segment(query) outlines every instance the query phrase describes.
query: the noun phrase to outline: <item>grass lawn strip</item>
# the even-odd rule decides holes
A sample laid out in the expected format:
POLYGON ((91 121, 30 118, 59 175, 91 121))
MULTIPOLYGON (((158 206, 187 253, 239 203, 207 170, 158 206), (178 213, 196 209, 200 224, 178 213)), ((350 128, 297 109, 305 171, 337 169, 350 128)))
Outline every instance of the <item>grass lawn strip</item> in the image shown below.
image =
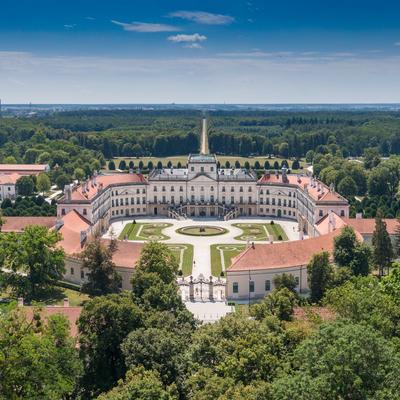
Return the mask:
POLYGON ((181 269, 184 276, 188 276, 192 274, 193 258, 193 245, 187 244, 168 244, 167 246, 169 247, 171 252, 175 257, 179 264, 179 268, 181 269))
POLYGON ((289 239, 288 238, 285 232, 281 226, 281 225, 280 225, 276 223, 272 224, 266 224, 266 227, 269 233, 273 238, 274 241, 278 241, 279 236, 281 236, 283 241, 287 241, 289 239))
POLYGON ((269 233, 266 227, 269 224, 253 223, 239 223, 237 224, 231 224, 234 226, 242 230, 242 234, 234 238, 237 240, 252 241, 265 241, 269 239, 269 233))
POLYGON ((208 226, 186 226, 188 227, 183 227, 176 230, 177 233, 190 236, 215 236, 224 234, 228 232, 228 230, 224 228, 220 227, 208 226), (200 232, 200 228, 203 228, 203 231, 200 232))
POLYGON ((246 245, 236 244, 216 244, 211 246, 211 271, 213 276, 219 277, 222 271, 224 271, 230 266, 232 258, 239 254, 245 249, 246 245))
POLYGON ((135 223, 137 224, 128 223, 124 228, 119 237, 120 240, 125 240, 125 237, 127 234, 128 240, 166 240, 170 238, 162 233, 163 229, 172 226, 172 224, 166 223, 135 223))

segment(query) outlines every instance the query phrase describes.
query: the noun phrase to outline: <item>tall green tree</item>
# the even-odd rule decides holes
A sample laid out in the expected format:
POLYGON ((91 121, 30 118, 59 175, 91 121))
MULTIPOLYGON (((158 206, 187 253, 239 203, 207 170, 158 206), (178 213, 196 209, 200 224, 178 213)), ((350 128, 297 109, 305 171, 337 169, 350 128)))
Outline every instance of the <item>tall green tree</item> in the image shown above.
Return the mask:
POLYGON ((93 240, 88 242, 80 256, 82 263, 82 268, 88 270, 87 276, 87 280, 82 287, 82 291, 92 296, 99 296, 119 292, 122 279, 121 275, 116 270, 116 266, 112 260, 113 254, 116 250, 114 240, 110 241, 109 246, 104 245, 99 238, 94 238, 93 240))
POLYGON ((181 310, 185 307, 178 293, 178 288, 176 282, 176 276, 178 269, 178 265, 176 260, 166 245, 156 242, 150 242, 144 246, 139 260, 133 273, 131 282, 132 284, 132 289, 135 301, 146 308, 161 310, 167 310, 174 311, 181 310))
POLYGON ((375 230, 372 237, 373 253, 373 261, 375 266, 378 270, 381 277, 384 273, 385 269, 387 270, 390 268, 394 255, 393 249, 390 237, 387 231, 385 222, 383 219, 383 213, 379 208, 375 220, 375 230))
POLYGON ((40 318, 40 312, 35 312, 34 319, 30 321, 22 310, 18 308, 9 312, 0 314, 0 399, 64 399, 71 398, 78 377, 81 369, 75 342, 69 335, 69 323, 62 315, 49 316, 45 322, 40 318))
POLYGON ((35 299, 46 294, 49 290, 53 289, 57 281, 61 279, 65 270, 64 263, 65 255, 63 250, 57 245, 61 238, 58 232, 39 226, 28 226, 22 234, 9 233, 0 235, 0 264, 3 269, 2 273, 4 284, 12 288, 15 293, 28 299, 35 299))
POLYGON ((334 238, 334 250, 333 254, 335 263, 340 267, 347 268, 355 275, 365 275, 369 274, 371 254, 370 248, 366 244, 360 243, 356 236, 355 232, 352 227, 345 226, 339 235, 334 238))
POLYGON ((74 175, 75 179, 79 180, 77 181, 82 181, 84 179, 85 175, 85 171, 81 168, 76 168, 74 171, 74 175))
POLYGON ((43 173, 41 173, 37 178, 36 187, 37 185, 37 189, 41 194, 50 190, 51 184, 50 180, 47 174, 43 173))
POLYGON ((22 196, 30 196, 34 193, 35 185, 34 181, 33 181, 32 177, 28 176, 22 176, 17 180, 16 185, 16 189, 18 194, 22 196))
POLYGON ((294 292, 296 291, 297 283, 295 277, 291 274, 283 273, 281 274, 276 275, 273 279, 273 283, 275 288, 278 289, 286 288, 291 291, 294 292))
POLYGON ((96 400, 177 400, 178 398, 172 390, 165 389, 160 379, 159 375, 156 371, 148 370, 142 367, 138 367, 128 371, 124 380, 120 380, 117 386, 110 391, 99 396, 96 400))
POLYGON ((280 287, 282 288, 277 288, 265 297, 262 302, 252 305, 250 309, 250 314, 256 318, 257 320, 261 320, 265 318, 269 315, 275 316, 281 320, 288 321, 292 319, 294 307, 296 303, 296 297, 294 293, 286 287, 280 287))
POLYGON ((332 266, 329 261, 329 252, 322 252, 317 254, 314 254, 310 262, 307 267, 308 281, 309 286, 310 290, 310 297, 313 302, 319 302, 322 298, 326 290, 329 286, 332 280, 333 272, 332 266))
POLYGON ((152 327, 148 328, 140 328, 130 333, 121 345, 122 351, 125 357, 125 363, 129 370, 138 366, 142 366, 147 370, 152 370, 157 371, 160 375, 161 381, 167 386, 176 383, 182 388, 185 375, 187 371, 187 359, 183 349, 190 343, 177 333, 169 329, 155 328, 152 327))
POLYGON ((338 188, 339 193, 347 197, 351 196, 355 196, 358 192, 358 188, 356 183, 352 177, 348 176, 347 176, 340 180, 340 181, 337 188, 338 188))
POLYGON ((368 399, 393 399, 398 398, 398 380, 395 376, 400 365, 400 359, 398 353, 392 343, 370 327, 362 324, 353 324, 338 322, 322 326, 314 335, 302 343, 294 353, 292 364, 294 368, 272 384, 272 399, 283 400, 296 399, 301 400, 314 399, 318 400, 329 399, 357 400, 368 399))
POLYGON ((118 380, 124 377, 126 372, 126 367, 121 349, 121 345, 126 336, 132 331, 143 326, 143 315, 140 309, 134 303, 130 294, 126 293, 96 297, 85 303, 78 322, 80 347, 80 357, 84 365, 84 371, 79 383, 79 392, 84 399, 92 399, 97 395, 112 388, 118 380))

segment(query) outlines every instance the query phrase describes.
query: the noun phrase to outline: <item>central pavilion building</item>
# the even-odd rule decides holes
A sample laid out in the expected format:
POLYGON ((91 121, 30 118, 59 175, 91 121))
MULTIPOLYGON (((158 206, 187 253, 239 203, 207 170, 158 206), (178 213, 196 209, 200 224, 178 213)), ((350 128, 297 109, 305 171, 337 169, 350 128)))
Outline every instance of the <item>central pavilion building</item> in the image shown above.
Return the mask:
POLYGON ((103 231, 108 228, 111 219, 132 218, 143 216, 166 216, 175 218, 198 217, 216 217, 230 219, 242 216, 254 216, 291 219, 299 222, 302 232, 315 237, 315 224, 331 211, 342 217, 348 217, 349 207, 347 200, 330 187, 315 179, 306 175, 288 174, 285 168, 280 171, 265 171, 264 175, 258 179, 254 171, 241 168, 220 168, 216 156, 207 154, 189 155, 186 168, 164 168, 152 170, 147 178, 139 173, 121 173, 105 175, 98 175, 79 185, 67 185, 63 196, 58 203, 58 217, 61 218, 73 209, 89 221, 93 227, 103 231))

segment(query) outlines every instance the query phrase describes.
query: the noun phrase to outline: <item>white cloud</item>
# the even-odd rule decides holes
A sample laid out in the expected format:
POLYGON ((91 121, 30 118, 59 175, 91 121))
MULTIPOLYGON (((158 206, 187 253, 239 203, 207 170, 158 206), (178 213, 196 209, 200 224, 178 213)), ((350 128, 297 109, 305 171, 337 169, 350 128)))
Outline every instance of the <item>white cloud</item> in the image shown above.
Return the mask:
MULTIPOLYGON (((35 103, 173 103, 279 103, 340 103, 397 102, 400 85, 398 74, 400 67, 400 56, 374 56, 360 55, 356 58, 348 57, 327 57, 323 54, 313 57, 305 58, 296 54, 286 58, 274 57, 244 58, 198 56, 157 58, 89 56, 46 56, 20 52, 0 52, 0 86, 2 90, 2 99, 8 103, 21 103, 31 101, 35 103), (23 83, 25 87, 19 87, 17 82, 23 83)), ((198 42, 185 42, 182 44, 192 44, 198 42)))
POLYGON ((85 17, 86 20, 91 20, 92 21, 96 19, 96 18, 89 16, 85 17))
POLYGON ((64 24, 64 28, 67 29, 72 29, 76 27, 76 24, 64 24))
POLYGON ((394 45, 396 46, 400 46, 400 40, 399 42, 395 42, 394 45))
POLYGON ((264 52, 265 51, 253 50, 255 51, 243 52, 228 52, 216 54, 219 56, 223 57, 227 57, 240 58, 245 57, 245 58, 249 57, 253 58, 254 57, 268 57, 274 55, 274 53, 264 52))
POLYGON ((231 24, 235 19, 228 15, 216 14, 207 12, 199 11, 175 11, 177 12, 170 13, 169 16, 183 19, 196 22, 196 23, 210 25, 224 25, 231 24))
POLYGON ((191 44, 187 44, 183 47, 187 48, 192 49, 200 49, 203 47, 198 43, 189 43, 191 44))
POLYGON ((116 25, 121 26, 125 31, 145 33, 164 32, 171 32, 180 31, 180 28, 173 26, 165 24, 151 23, 138 22, 126 23, 114 20, 111 20, 112 23, 116 25))
POLYGON ((204 41, 208 38, 206 36, 196 33, 194 34, 180 34, 168 37, 168 40, 174 42, 178 43, 185 42, 199 42, 204 41))

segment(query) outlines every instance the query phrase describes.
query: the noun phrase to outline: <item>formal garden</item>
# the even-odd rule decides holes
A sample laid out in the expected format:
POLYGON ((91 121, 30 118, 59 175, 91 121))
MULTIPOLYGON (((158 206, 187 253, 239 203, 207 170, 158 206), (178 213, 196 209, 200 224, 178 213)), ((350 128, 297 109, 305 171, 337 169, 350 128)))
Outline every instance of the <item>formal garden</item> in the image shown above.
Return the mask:
POLYGON ((206 226, 189 226, 180 228, 176 230, 177 233, 185 235, 194 236, 213 236, 222 235, 228 232, 228 230, 222 227, 214 226, 210 226, 204 225, 206 226))
POLYGON ((124 228, 119 237, 120 240, 147 240, 160 241, 167 240, 170 238, 161 232, 166 228, 172 226, 172 223, 138 223, 134 220, 132 223, 128 223, 124 228))
POLYGON ((273 221, 269 223, 242 223, 232 224, 232 226, 236 227, 242 230, 242 234, 234 238, 237 240, 254 241, 266 241, 271 239, 274 241, 287 241, 288 238, 284 230, 281 225, 273 221))
POLYGON ((221 272, 225 271, 230 265, 232 259, 238 255, 244 250, 246 246, 241 244, 215 244, 210 246, 211 248, 211 269, 212 275, 217 277, 221 276, 221 272))
POLYGON ((191 275, 192 271, 193 263, 193 245, 189 244, 167 244, 167 246, 176 259, 178 263, 180 271, 182 271, 182 276, 187 276, 191 275))

